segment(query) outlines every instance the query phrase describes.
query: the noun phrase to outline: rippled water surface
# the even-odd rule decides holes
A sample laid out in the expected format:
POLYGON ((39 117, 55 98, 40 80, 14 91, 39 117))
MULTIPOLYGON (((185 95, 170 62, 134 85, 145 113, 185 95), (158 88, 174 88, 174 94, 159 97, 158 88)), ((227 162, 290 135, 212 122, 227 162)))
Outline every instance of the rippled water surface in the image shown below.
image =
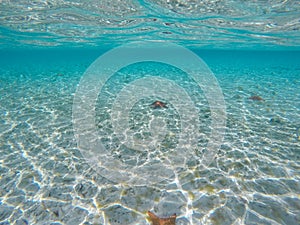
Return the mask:
POLYGON ((21 0, 17 1, 11 0, 0 0, 0 44, 4 45, 21 47, 28 46, 68 46, 74 47, 99 46, 125 43, 129 41, 144 40, 167 40, 186 45, 209 48, 279 48, 299 46, 300 42, 300 36, 299 32, 300 26, 299 16, 300 4, 297 0, 236 1, 222 0, 169 0, 165 1, 155 0, 138 0, 134 1, 128 0, 103 0, 99 1, 93 0, 82 1, 78 0, 39 0, 33 1, 21 0))

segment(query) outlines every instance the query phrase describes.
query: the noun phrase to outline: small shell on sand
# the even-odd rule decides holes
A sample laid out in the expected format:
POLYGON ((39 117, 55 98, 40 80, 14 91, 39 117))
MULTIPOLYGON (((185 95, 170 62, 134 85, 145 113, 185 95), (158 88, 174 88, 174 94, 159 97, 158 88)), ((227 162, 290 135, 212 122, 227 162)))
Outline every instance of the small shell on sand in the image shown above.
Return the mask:
POLYGON ((256 95, 252 96, 248 98, 255 101, 263 101, 265 100, 261 97, 256 95))

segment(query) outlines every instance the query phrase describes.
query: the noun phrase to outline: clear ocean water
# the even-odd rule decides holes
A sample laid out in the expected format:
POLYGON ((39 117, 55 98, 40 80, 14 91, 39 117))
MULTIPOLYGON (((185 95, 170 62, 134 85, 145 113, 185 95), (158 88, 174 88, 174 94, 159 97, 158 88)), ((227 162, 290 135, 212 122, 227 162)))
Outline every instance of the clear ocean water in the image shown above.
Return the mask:
MULTIPOLYGON (((0 0, 0 224, 102 225, 142 225, 151 224, 147 211, 153 212, 160 217, 168 217, 176 213, 176 225, 241 225, 272 224, 296 225, 300 223, 300 4, 297 0, 240 1, 200 0, 141 0, 137 1, 55 0, 18 1, 0 0), (200 83, 180 68, 152 60, 131 64, 116 71, 99 87, 96 79, 90 81, 83 96, 78 94, 84 84, 83 77, 94 73, 100 80, 107 69, 94 62, 117 48, 134 41, 150 41, 154 43, 173 43, 186 49, 202 59, 209 72, 202 77, 200 83), (226 118, 223 131, 214 123, 214 119, 226 118), (155 108, 150 105, 157 100, 167 103, 167 107, 155 108), (219 143, 214 154, 210 154, 209 142, 219 143), (97 98, 91 105, 86 101, 95 91, 97 98), (95 132, 91 134, 88 120, 92 122, 95 132), (218 139, 211 138, 215 131, 220 134, 218 139), (80 137, 89 137, 86 142, 79 141, 80 137), (94 145, 93 140, 98 140, 103 145, 94 145), (203 163, 210 156, 210 163, 203 163), (94 150, 84 153, 88 147, 94 150), (193 139, 194 132, 200 135, 193 139), (83 127, 76 127, 80 121, 83 127), (219 107, 221 102, 226 108, 219 107)), ((126 61, 127 54, 112 59, 111 63, 126 61)), ((177 57, 183 62, 188 64, 190 59, 170 54, 170 58, 177 57)))

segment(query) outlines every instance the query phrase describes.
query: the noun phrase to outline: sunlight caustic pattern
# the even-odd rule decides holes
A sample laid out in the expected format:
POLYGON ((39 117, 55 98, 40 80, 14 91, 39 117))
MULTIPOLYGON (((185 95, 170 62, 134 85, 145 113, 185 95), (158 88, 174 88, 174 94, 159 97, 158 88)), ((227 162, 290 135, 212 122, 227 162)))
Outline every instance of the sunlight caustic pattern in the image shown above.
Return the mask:
MULTIPOLYGON (((136 185, 144 185, 150 182, 158 182, 173 176, 173 167, 184 167, 186 162, 193 159, 200 160, 202 164, 207 165, 212 161, 223 139, 226 119, 225 105, 222 92, 214 76, 205 63, 191 51, 177 45, 169 43, 139 42, 125 45, 114 49, 99 57, 87 70, 82 78, 75 94, 73 108, 73 123, 78 145, 83 155, 95 170, 105 177, 113 181, 130 183, 136 185), (158 77, 150 76, 132 82, 120 92, 114 104, 112 112, 114 131, 124 145, 137 151, 148 151, 148 156, 157 146, 157 142, 161 139, 160 135, 165 135, 165 127, 161 122, 159 126, 151 126, 152 137, 140 143, 133 138, 133 134, 128 127, 129 113, 134 104, 140 99, 149 96, 164 99, 175 107, 181 117, 181 132, 178 144, 173 152, 160 162, 149 157, 143 166, 125 164, 115 159, 102 143, 95 128, 95 104, 102 87, 115 72, 131 64, 146 61, 160 62, 174 66, 184 71, 196 81, 202 89, 209 104, 212 117, 212 126, 211 135, 204 155, 198 159, 191 150, 197 143, 199 119, 197 109, 186 92, 172 81, 158 77)), ((154 119, 151 124, 156 123, 154 119)))

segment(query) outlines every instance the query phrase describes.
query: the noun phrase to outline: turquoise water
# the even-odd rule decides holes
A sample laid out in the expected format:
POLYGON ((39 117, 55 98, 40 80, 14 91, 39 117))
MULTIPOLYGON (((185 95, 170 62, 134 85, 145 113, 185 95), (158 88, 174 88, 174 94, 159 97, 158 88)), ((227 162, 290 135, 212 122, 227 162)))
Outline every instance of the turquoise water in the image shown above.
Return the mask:
MULTIPOLYGON (((211 165, 204 168, 201 164, 187 167, 178 173, 180 188, 170 182, 139 186, 112 182, 91 169, 78 149, 72 124, 72 107, 74 94, 84 72, 91 63, 103 52, 99 51, 62 50, 2 51, 0 80, 1 106, 1 183, 0 187, 1 201, 1 224, 147 224, 145 211, 153 210, 163 217, 177 213, 177 224, 240 224, 297 224, 299 220, 300 205, 299 194, 299 122, 300 108, 299 77, 300 69, 298 60, 300 52, 274 51, 196 51, 208 65, 217 79, 224 95, 227 111, 227 121, 225 137, 219 151, 211 165), (253 101, 248 98, 253 95, 260 95, 266 101, 253 101)), ((108 144, 113 132, 106 131, 104 127, 109 127, 109 109, 114 96, 105 96, 104 92, 97 105, 97 121, 100 134, 108 144)), ((143 71, 154 71, 176 77, 173 71, 166 67, 148 63, 134 66, 121 72, 140 77, 143 71)), ((210 113, 201 89, 195 100, 200 99, 200 127, 204 135, 209 135, 210 113)), ((176 120, 180 119, 173 110, 163 115, 170 123, 173 132, 178 132, 176 120)), ((143 112, 147 116, 147 104, 138 102, 131 113, 143 112)), ((117 83, 121 75, 117 73, 112 80, 118 92, 123 82, 117 83)), ((149 122, 148 117, 137 118, 136 127, 149 122)), ((205 140, 199 148, 205 146, 205 140)), ((162 149, 168 152, 170 147, 162 149)), ((186 83, 186 88, 193 84, 186 83)), ((111 144, 119 142, 115 140, 111 144)))
MULTIPOLYGON (((143 1, 16 1, 0 0, 0 224, 65 224, 142 225, 151 224, 146 213, 150 210, 162 218, 177 214, 176 225, 200 224, 207 225, 274 224, 295 225, 300 223, 300 100, 299 1, 293 1, 143 1), (168 60, 177 59, 189 68, 188 72, 181 68, 155 60, 146 60, 128 65, 116 71, 101 64, 118 46, 143 39, 162 44, 153 55, 164 56, 165 42, 172 42, 190 50, 202 59, 201 69, 194 72, 191 58, 183 54, 173 54, 171 47, 168 60), (150 105, 157 100, 167 103, 167 108, 154 109, 150 105), (95 78, 103 78, 107 71, 113 74, 101 83, 95 78), (83 79, 92 74, 96 76, 86 83, 83 79), (95 92, 97 98, 92 102, 87 101, 95 92), (94 140, 103 144, 94 144, 94 140)), ((128 55, 118 55, 105 62, 123 63, 142 46, 139 42, 134 49, 127 49, 128 55)))

